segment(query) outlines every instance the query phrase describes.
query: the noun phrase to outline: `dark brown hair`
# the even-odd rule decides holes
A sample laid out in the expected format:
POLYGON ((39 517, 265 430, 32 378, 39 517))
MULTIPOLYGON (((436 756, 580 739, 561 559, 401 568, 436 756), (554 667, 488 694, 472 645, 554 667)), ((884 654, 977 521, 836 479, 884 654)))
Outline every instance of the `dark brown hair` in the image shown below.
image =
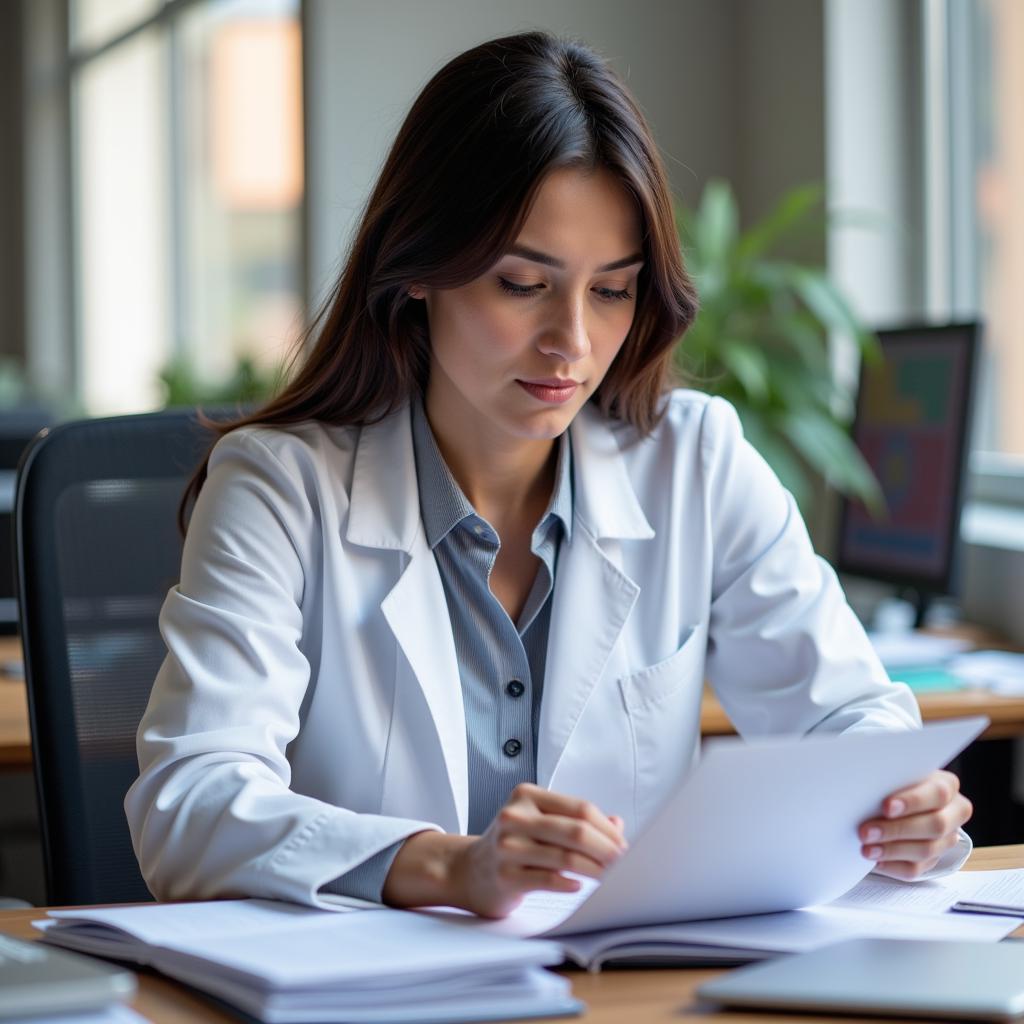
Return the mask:
MULTIPOLYGON (((630 332, 593 398, 606 416, 627 420, 645 434, 655 427, 670 374, 672 347, 697 315, 697 297, 683 266, 665 171, 646 120, 620 79, 601 56, 580 41, 533 31, 487 41, 455 57, 434 75, 416 99, 394 141, 365 209, 343 271, 301 340, 309 355, 279 395, 248 416, 209 424, 218 435, 248 424, 281 425, 313 419, 333 424, 365 424, 381 418, 427 386, 430 341, 424 303, 409 298, 409 285, 451 289, 472 281, 491 267, 517 238, 545 174, 557 168, 606 169, 614 173, 639 206, 645 263, 637 281, 637 305, 630 332)), ((208 456, 189 483, 178 514, 181 527, 206 478, 208 456)))

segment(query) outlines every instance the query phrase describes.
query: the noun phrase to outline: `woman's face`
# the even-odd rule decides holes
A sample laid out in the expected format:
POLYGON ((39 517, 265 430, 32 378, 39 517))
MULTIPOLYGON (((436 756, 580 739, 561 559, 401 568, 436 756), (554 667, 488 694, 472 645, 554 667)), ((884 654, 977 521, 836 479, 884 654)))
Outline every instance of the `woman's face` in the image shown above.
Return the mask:
POLYGON ((431 368, 426 403, 433 425, 442 429, 451 443, 462 437, 483 442, 552 439, 563 432, 600 383, 624 341, 634 318, 638 274, 642 265, 641 221, 635 201, 610 172, 600 169, 588 175, 574 168, 553 170, 543 182, 533 208, 514 246, 480 277, 456 289, 411 288, 411 295, 425 299, 432 347, 431 368))

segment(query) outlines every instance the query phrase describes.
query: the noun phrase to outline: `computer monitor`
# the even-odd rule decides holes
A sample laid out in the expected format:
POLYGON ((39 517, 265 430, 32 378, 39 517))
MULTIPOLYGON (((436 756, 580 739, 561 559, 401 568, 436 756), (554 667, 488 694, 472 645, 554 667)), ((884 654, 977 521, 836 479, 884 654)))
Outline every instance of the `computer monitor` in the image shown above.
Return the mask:
POLYGON ((53 423, 53 417, 41 410, 0 412, 0 635, 10 635, 18 632, 18 611, 16 595, 13 517, 16 471, 22 453, 39 431, 53 423))
POLYGON ((954 592, 956 584, 960 521, 964 493, 979 327, 978 323, 961 323, 938 326, 911 326, 877 331, 883 357, 878 365, 862 365, 852 438, 880 482, 887 510, 876 519, 860 501, 844 500, 841 507, 837 567, 840 572, 890 583, 912 592, 917 608, 917 625, 922 624, 929 596, 954 592))

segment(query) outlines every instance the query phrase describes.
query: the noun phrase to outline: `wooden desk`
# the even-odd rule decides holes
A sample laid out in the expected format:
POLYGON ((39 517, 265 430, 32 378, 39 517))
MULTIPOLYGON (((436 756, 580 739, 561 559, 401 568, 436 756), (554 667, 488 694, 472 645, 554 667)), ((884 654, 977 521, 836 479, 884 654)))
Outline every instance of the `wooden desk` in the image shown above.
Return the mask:
POLYGON ((8 665, 22 662, 22 650, 20 639, 15 636, 1 636, 0 641, 0 769, 8 767, 27 768, 32 764, 26 691, 23 676, 9 674, 6 670, 8 665))
MULTIPOLYGON (((570 970, 575 995, 586 1003, 588 1008, 582 1019, 593 1024, 653 1024, 657 1022, 677 1024, 680 1018, 700 1015, 725 1024, 771 1024, 795 1018, 771 1013, 709 1012, 696 1003, 693 992, 700 983, 721 972, 716 969, 667 968, 658 970, 609 970, 597 975, 570 970)), ((237 1024, 236 1019, 210 1007, 205 1002, 158 975, 146 972, 139 975, 140 986, 134 1007, 155 1024, 237 1024)), ((971 856, 967 869, 1024 868, 1024 845, 981 848, 971 856)), ((0 931, 24 938, 37 938, 29 922, 42 916, 43 910, 0 911, 0 931)), ((801 1024, 836 1024, 837 1017, 800 1015, 801 1024)), ((858 1018, 850 1016, 841 1019, 848 1024, 884 1024, 883 1018, 858 1018)), ((1015 938, 1024 936, 1023 926, 1014 933, 1015 938)))
MULTIPOLYGON (((1024 697, 1001 697, 982 691, 964 690, 959 691, 924 693, 916 695, 923 719, 930 721, 982 714, 991 719, 990 724, 981 735, 981 740, 1024 736, 1024 697)), ((706 692, 702 702, 701 727, 703 735, 726 735, 734 732, 733 726, 713 694, 706 692)))

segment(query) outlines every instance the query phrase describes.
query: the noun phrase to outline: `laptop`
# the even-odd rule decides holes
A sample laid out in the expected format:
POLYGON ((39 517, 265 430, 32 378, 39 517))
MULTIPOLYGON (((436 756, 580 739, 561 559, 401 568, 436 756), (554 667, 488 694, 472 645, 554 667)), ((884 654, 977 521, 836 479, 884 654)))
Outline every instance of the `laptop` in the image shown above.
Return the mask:
POLYGON ((777 1010, 998 1021, 1016 1020, 1024 1014, 1024 943, 1010 939, 997 943, 957 941, 854 939, 736 969, 699 986, 696 993, 700 999, 725 1006, 777 1010))

